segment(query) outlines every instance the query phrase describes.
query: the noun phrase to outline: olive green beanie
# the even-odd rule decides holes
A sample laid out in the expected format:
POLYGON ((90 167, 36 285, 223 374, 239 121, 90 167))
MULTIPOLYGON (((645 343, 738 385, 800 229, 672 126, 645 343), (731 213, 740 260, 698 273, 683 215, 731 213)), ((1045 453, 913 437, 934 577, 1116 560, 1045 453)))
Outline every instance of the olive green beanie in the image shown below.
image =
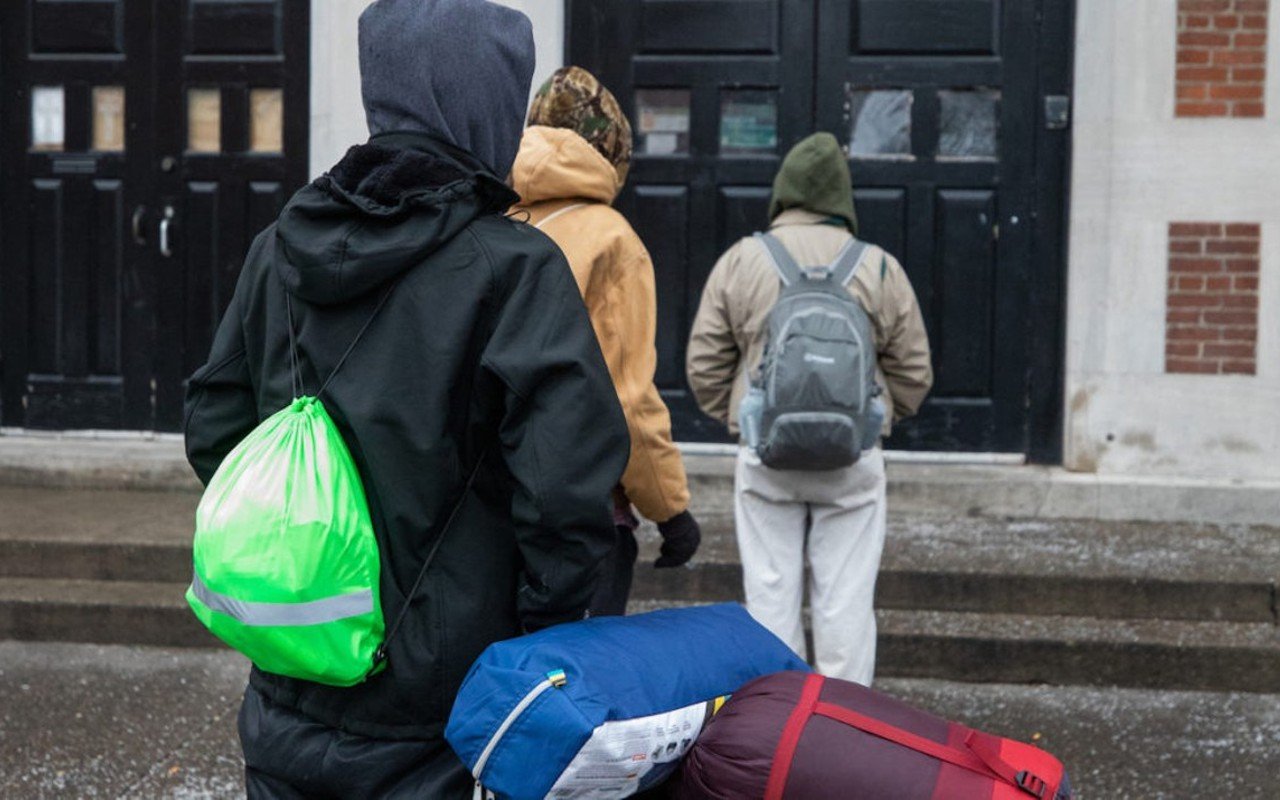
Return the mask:
POLYGON ((799 142, 786 156, 774 182, 768 217, 772 220, 784 211, 793 208, 800 208, 842 221, 855 236, 858 226, 852 198, 852 184, 848 162, 835 137, 829 133, 817 133, 799 142))

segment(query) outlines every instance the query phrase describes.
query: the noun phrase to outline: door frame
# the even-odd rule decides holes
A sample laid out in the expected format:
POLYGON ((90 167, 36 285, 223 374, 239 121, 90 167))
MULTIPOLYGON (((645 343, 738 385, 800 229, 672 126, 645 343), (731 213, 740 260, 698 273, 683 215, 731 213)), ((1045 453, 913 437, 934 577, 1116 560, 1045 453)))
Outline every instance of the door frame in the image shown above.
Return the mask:
MULTIPOLYGON (((1031 306, 1025 315, 1026 365, 1022 381, 1026 413, 1020 448, 1030 463, 1062 464, 1064 441, 1066 322, 1072 126, 1049 130, 1043 99, 1051 95, 1066 95, 1074 107, 1074 58, 1076 35, 1076 0, 1027 0, 1035 3, 1036 35, 1034 65, 1037 118, 1026 122, 1032 127, 1033 173, 1024 194, 1030 213, 1027 250, 1030 265, 1041 265, 1026 271, 1025 301, 1031 306)), ((608 44, 621 36, 630 14, 605 12, 598 0, 565 0, 563 63, 589 63, 610 72, 626 68, 631 54, 608 44)), ((815 79, 811 107, 817 109, 819 85, 815 79)), ((813 51, 817 59, 819 33, 814 25, 813 51)), ((628 109, 632 98, 620 98, 628 109)))

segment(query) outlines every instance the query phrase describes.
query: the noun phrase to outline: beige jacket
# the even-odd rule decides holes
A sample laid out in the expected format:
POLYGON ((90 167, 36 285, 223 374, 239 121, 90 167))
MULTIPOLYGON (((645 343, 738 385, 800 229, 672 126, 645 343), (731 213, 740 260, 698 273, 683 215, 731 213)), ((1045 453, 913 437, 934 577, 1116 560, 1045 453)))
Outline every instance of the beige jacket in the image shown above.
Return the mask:
POLYGON ((689 491, 681 454, 673 443, 669 413, 653 382, 656 368, 656 291, 654 269, 646 248, 624 217, 610 206, 622 186, 615 168, 582 137, 570 130, 536 126, 527 129, 512 174, 513 187, 523 200, 519 208, 563 250, 578 283, 627 420, 631 436, 631 457, 621 482, 624 492, 642 515, 656 522, 664 522, 689 508, 689 491))
MULTIPOLYGON (((768 334, 768 316, 780 293, 781 282, 763 246, 749 237, 733 245, 716 264, 705 287, 693 328, 687 356, 687 376, 700 407, 710 416, 728 425, 732 435, 738 435, 738 408, 747 387, 749 374, 761 361, 768 334)), ((928 339, 916 297, 900 262, 877 246, 867 247, 850 288, 869 314, 874 325, 878 355, 877 378, 892 414, 887 415, 882 435, 888 436, 893 422, 915 415, 932 385, 933 377, 928 339)), ((830 264, 850 237, 845 228, 824 224, 824 218, 802 209, 791 209, 777 215, 770 230, 802 266, 830 264)))

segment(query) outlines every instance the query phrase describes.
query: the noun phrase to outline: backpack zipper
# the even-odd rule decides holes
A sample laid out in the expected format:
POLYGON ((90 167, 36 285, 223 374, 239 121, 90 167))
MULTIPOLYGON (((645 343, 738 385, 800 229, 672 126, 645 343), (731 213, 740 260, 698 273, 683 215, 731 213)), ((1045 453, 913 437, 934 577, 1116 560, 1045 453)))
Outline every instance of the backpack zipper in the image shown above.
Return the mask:
POLYGON ((544 679, 525 695, 508 714, 488 742, 478 758, 472 771, 476 781, 475 797, 483 797, 482 776, 489 760, 504 736, 526 710, 544 693, 553 688, 561 688, 567 684, 567 678, 564 670, 554 670, 547 673, 544 679))

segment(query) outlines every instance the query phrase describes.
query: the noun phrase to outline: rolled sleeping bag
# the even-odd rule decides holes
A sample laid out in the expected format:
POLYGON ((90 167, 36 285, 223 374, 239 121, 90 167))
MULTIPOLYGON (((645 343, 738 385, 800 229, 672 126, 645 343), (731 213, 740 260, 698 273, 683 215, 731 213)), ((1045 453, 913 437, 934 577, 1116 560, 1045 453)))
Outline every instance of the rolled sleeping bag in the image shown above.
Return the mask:
POLYGON ((1048 753, 1017 741, 980 732, 933 715, 866 687, 809 673, 789 672, 762 678, 742 687, 707 726, 682 765, 677 800, 845 800, 859 798, 910 800, 1071 800, 1072 792, 1062 764, 1048 753))
POLYGON ((477 780, 477 795, 509 800, 625 798, 658 785, 672 774, 727 696, 757 677, 785 670, 808 670, 803 660, 735 604, 658 611, 629 617, 602 617, 554 627, 535 634, 490 645, 473 666, 458 693, 446 730, 446 738, 477 780))

